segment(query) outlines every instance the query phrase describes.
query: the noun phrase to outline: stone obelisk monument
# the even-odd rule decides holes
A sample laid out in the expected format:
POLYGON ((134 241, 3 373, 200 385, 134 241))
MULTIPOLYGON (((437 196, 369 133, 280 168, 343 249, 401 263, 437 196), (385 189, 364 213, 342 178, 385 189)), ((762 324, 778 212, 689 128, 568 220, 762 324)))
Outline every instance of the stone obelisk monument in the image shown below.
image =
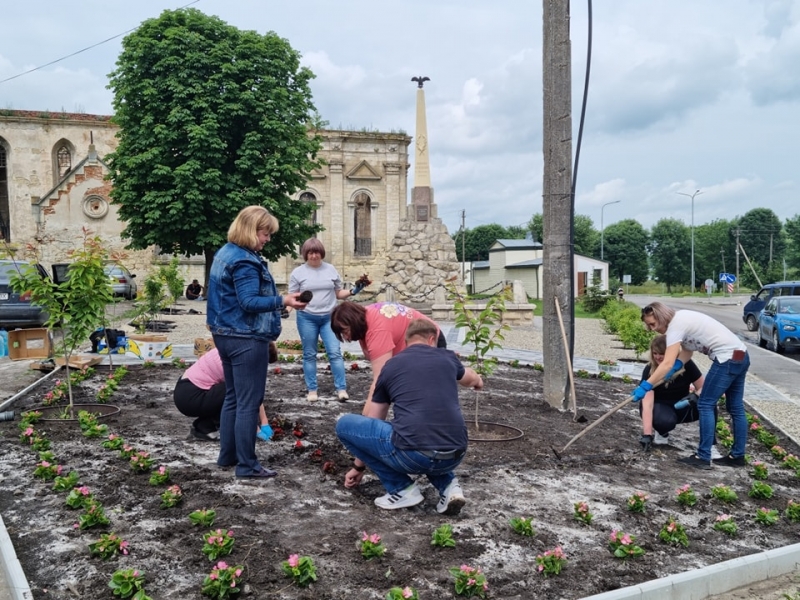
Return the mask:
POLYGON ((430 166, 426 114, 425 98, 423 86, 425 81, 429 81, 429 77, 419 76, 411 79, 416 81, 418 85, 416 96, 416 128, 414 185, 412 189, 412 199, 413 219, 418 222, 426 222, 437 216, 432 212, 434 208, 433 199, 433 190, 431 186, 430 166))
POLYGON ((416 141, 414 185, 412 189, 411 204, 408 208, 407 218, 402 221, 393 241, 387 266, 385 280, 391 287, 386 294, 397 292, 398 300, 425 303, 434 301, 434 291, 444 299, 443 281, 460 278, 460 268, 456 255, 455 243, 448 233, 445 225, 438 218, 431 185, 429 152, 423 84, 430 78, 419 76, 411 79, 418 83, 416 101, 416 141))

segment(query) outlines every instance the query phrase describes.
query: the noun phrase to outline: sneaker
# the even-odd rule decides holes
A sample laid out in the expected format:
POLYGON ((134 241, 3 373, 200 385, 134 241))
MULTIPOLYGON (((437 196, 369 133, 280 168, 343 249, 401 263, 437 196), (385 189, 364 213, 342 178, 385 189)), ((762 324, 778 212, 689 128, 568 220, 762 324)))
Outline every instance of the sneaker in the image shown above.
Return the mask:
POLYGON ((193 426, 191 426, 190 431, 190 437, 199 440, 205 441, 218 442, 220 438, 219 432, 217 431, 207 433, 203 433, 199 431, 193 426))
POLYGON ((720 460, 723 456, 719 451, 716 446, 717 445, 713 445, 711 449, 711 457, 712 461, 720 460))
POLYGON ((687 457, 676 459, 680 462, 699 469, 704 470, 709 470, 712 468, 711 461, 707 461, 700 458, 696 455, 692 455, 687 457))
POLYGON ((318 399, 318 395, 317 391, 309 391, 307 395, 307 400, 310 401, 317 401, 318 399))
POLYGON ((737 468, 746 466, 746 461, 744 456, 740 457, 733 457, 729 454, 712 461, 717 465, 727 467, 735 467, 737 468))
POLYGON ((466 502, 463 492, 456 478, 454 478, 440 497, 436 507, 437 513, 448 515, 457 515, 466 502))
POLYGON ((345 402, 350 399, 349 398, 348 392, 345 390, 340 390, 337 392, 338 398, 339 402, 345 402))
POLYGON ((669 434, 663 436, 656 431, 654 431, 654 435, 653 444, 656 445, 669 445, 669 434))
POLYGON ((415 506, 423 502, 424 498, 418 486, 414 483, 402 491, 393 494, 388 493, 375 499, 375 505, 384 509, 390 510, 415 506))

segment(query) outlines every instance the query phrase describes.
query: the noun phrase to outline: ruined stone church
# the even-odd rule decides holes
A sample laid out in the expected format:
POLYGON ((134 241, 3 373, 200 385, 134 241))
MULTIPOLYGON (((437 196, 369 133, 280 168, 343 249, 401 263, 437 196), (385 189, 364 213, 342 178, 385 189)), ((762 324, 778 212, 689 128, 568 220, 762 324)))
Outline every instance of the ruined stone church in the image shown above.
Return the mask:
MULTIPOLYGON (((417 138, 416 171, 412 205, 407 202, 407 178, 411 137, 403 133, 362 132, 329 130, 321 132, 324 166, 312 173, 306 187, 294 193, 295 201, 312 203, 317 207, 312 218, 325 228, 317 235, 327 249, 326 260, 335 266, 346 281, 353 281, 366 272, 374 282, 371 291, 388 291, 398 299, 426 300, 444 280, 460 275, 453 242, 437 214, 430 182, 422 89, 417 90, 417 138)), ((108 116, 5 110, 0 112, 0 235, 16 247, 38 240, 44 265, 65 261, 67 251, 77 245, 84 227, 101 236, 110 252, 125 253, 124 264, 142 280, 151 266, 170 259, 156 247, 143 251, 128 251, 120 235, 124 226, 110 197, 109 168, 102 158, 116 147, 116 128, 108 116)), ((291 272, 302 260, 286 256, 270 265, 279 287, 287 284, 291 272)), ((182 274, 186 280, 203 277, 203 257, 181 257, 182 274)))

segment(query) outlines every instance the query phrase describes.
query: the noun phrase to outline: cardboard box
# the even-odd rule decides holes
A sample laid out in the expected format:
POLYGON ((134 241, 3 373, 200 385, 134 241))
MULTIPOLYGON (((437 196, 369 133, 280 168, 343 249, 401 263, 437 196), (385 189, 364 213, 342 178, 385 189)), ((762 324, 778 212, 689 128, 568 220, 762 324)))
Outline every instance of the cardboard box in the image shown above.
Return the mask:
MULTIPOLYGON (((84 354, 78 355, 70 355, 69 365, 71 369, 81 369, 85 367, 91 367, 100 364, 104 358, 96 355, 88 355, 84 354)), ((55 358, 55 363, 60 366, 64 366, 66 362, 63 356, 59 356, 55 358)))
POLYGON ((132 340, 144 342, 167 342, 168 340, 167 335, 163 334, 129 334, 126 336, 128 340, 132 340))
POLYGON ((199 357, 203 355, 216 347, 212 338, 194 338, 194 355, 199 357))
POLYGON ((172 360, 172 344, 166 341, 138 341, 129 337, 128 342, 128 349, 126 356, 138 358, 143 361, 172 360))
POLYGON ((11 360, 22 360, 48 358, 51 356, 52 348, 52 344, 49 332, 46 328, 37 328, 33 329, 16 329, 8 332, 8 355, 11 360))

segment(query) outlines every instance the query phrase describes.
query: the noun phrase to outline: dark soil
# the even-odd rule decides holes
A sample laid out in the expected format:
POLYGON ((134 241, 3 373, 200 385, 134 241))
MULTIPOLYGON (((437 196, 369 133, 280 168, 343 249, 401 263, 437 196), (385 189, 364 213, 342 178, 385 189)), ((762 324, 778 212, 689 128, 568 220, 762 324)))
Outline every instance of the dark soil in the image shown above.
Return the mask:
MULTIPOLYGON (((481 394, 481 420, 520 428, 525 436, 513 441, 473 442, 458 472, 468 502, 459 517, 443 517, 435 512, 436 495, 424 478, 426 502, 409 510, 383 511, 372 503, 385 490, 369 473, 360 489, 351 492, 341 485, 351 459, 335 438, 334 421, 343 412, 359 412, 372 375, 364 363, 348 372, 349 404, 335 402, 330 374, 320 373, 321 401, 308 403, 299 365, 282 362, 271 367, 265 402, 269 415, 302 425, 301 450, 289 430, 284 438, 257 445, 263 465, 279 470, 279 477, 257 483, 241 482, 228 470, 216 467, 217 444, 188 439, 190 420, 176 411, 170 395, 180 371, 172 367, 133 367, 112 400, 122 411, 103 421, 132 446, 150 452, 157 465, 166 465, 184 494, 184 503, 172 509, 160 509, 160 495, 167 486, 150 486, 147 474, 135 474, 117 452, 101 448, 100 440, 83 438, 74 422, 40 422, 61 465, 74 470, 105 507, 111 526, 81 531, 73 527, 78 515, 64 504, 65 496, 32 475, 38 456, 20 443, 17 422, 0 422, 0 510, 36 599, 111 598, 108 582, 116 569, 135 568, 145 572, 147 593, 154 598, 196 599, 212 564, 201 551, 205 527, 193 527, 186 516, 195 509, 212 508, 218 513, 214 526, 235 532, 234 552, 223 560, 244 567, 243 598, 383 599, 390 586, 414 586, 423 599, 455 598, 449 568, 467 564, 482 568, 489 579, 489 598, 579 598, 796 542, 800 528, 782 516, 788 500, 800 501, 800 481, 791 470, 783 469, 762 444, 751 438, 748 453, 769 465, 773 499, 755 500, 747 496, 753 480, 748 469, 695 470, 675 461, 696 444, 696 424, 683 425, 670 436, 673 444, 644 454, 639 447, 639 420, 634 408, 625 407, 556 458, 554 451, 624 398, 631 388, 619 380, 577 379, 576 384, 580 421, 547 405, 542 399, 542 372, 502 366, 481 394), (313 557, 319 581, 304 590, 295 586, 283 575, 280 563, 293 553, 313 557), (130 542, 130 555, 105 561, 91 557, 86 545, 113 530, 130 542), (613 528, 634 535, 647 554, 627 562, 613 557, 606 545, 613 528), (561 545, 569 561, 560 576, 546 578, 535 571, 535 555, 561 545), (689 548, 668 546, 658 540, 658 532, 671 515, 687 528, 689 548), (365 561, 356 548, 362 531, 380 534, 389 552, 382 558, 365 561), (456 548, 433 548, 430 534, 444 522, 453 525, 456 548), (732 538, 712 529, 715 517, 722 512, 734 515, 740 534, 732 538), (710 487, 723 482, 737 491, 738 501, 728 507, 710 497, 710 487), (698 505, 686 509, 676 503, 676 489, 689 482, 700 497, 698 505), (754 523, 754 514, 761 505, 781 511, 781 520, 770 528, 754 523), (535 536, 522 538, 508 526, 512 517, 533 517, 535 536), (586 500, 595 520, 587 527, 573 520, 573 503, 586 500), (637 490, 650 495, 645 514, 628 512, 626 501, 637 490)), ((91 402, 106 370, 80 385, 75 402, 91 402)), ((462 390, 465 417, 473 419, 476 392, 462 390)), ((35 395, 18 402, 16 410, 38 405, 47 389, 37 389, 35 395)), ((781 436, 779 444, 796 455, 800 450, 781 436)))

